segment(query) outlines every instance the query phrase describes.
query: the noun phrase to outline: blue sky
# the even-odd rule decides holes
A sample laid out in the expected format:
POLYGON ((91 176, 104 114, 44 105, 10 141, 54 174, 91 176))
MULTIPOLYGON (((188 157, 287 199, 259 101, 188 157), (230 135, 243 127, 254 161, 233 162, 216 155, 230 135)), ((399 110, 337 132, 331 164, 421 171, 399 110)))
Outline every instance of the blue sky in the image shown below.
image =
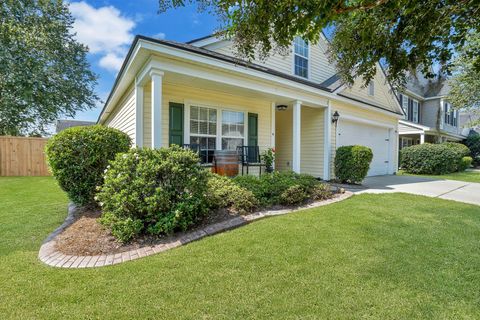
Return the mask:
MULTIPOLYGON (((165 13, 158 14, 158 0, 141 0, 131 1, 109 0, 87 0, 83 1, 70 1, 70 10, 75 19, 74 30, 77 34, 77 40, 87 45, 90 49, 88 56, 92 68, 99 76, 97 93, 103 101, 106 100, 122 62, 135 35, 139 34, 183 42, 212 33, 218 25, 216 18, 205 13, 199 13, 196 6, 189 6, 184 8, 172 9, 165 13)), ((79 113, 74 119, 83 120, 96 120, 104 103, 99 103, 95 109, 79 113)))

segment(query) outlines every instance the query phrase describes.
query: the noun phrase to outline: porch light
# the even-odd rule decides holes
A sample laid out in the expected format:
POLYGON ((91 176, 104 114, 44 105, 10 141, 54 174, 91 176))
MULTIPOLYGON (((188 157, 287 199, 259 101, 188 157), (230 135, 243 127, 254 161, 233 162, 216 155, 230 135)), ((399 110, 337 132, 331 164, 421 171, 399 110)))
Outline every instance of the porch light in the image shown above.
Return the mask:
POLYGON ((335 124, 337 123, 340 116, 338 112, 339 111, 335 111, 333 115, 332 116, 332 123, 336 123, 335 124))
POLYGON ((277 105, 276 107, 277 111, 283 111, 287 110, 288 106, 286 105, 277 105))

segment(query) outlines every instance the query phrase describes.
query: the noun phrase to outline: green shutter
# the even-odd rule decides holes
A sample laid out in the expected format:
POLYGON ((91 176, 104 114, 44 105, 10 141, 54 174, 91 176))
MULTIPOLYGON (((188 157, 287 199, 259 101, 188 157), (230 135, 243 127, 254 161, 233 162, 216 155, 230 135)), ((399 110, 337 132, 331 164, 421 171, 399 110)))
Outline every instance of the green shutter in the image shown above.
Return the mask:
POLYGON ((250 113, 248 113, 248 146, 257 146, 258 144, 258 114, 250 113))
POLYGON ((184 105, 182 104, 169 102, 169 145, 175 144, 183 147, 184 142, 183 138, 184 116, 184 105))

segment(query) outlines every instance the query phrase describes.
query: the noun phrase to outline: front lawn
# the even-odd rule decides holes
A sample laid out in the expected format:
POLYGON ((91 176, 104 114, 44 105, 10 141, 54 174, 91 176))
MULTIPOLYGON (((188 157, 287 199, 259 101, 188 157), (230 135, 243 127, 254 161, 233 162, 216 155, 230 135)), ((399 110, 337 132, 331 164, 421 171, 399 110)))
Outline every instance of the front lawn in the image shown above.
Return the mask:
POLYGON ((441 175, 418 175, 410 174, 406 173, 401 170, 399 170, 398 175, 406 175, 419 176, 433 178, 438 179, 455 180, 469 182, 480 183, 480 171, 469 171, 457 172, 441 175))
POLYGON ((0 178, 0 312, 2 319, 20 318, 67 319, 101 318, 106 319, 154 318, 173 319, 317 318, 358 319, 413 319, 480 318, 480 246, 480 207, 438 199, 403 194, 359 195, 339 203, 284 216, 265 219, 226 233, 216 235, 167 252, 120 265, 96 269, 65 270, 44 266, 37 258, 38 249, 43 239, 61 223, 66 213, 67 200, 52 178, 0 178))

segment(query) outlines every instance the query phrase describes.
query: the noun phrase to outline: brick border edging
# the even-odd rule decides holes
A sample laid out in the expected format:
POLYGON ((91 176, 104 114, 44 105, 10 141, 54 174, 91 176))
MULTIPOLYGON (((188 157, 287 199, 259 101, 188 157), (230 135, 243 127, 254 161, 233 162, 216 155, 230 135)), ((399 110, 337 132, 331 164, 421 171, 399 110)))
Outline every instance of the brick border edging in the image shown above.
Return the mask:
POLYGON ((231 219, 210 225, 204 228, 189 233, 182 236, 177 240, 152 246, 147 246, 121 253, 105 255, 83 256, 66 255, 60 252, 55 250, 56 237, 71 224, 74 222, 74 217, 80 208, 72 204, 68 205, 68 214, 63 224, 48 236, 40 248, 38 256, 41 262, 53 267, 70 268, 87 268, 100 267, 117 264, 155 254, 195 241, 210 235, 233 229, 257 220, 270 216, 282 215, 294 212, 326 205, 344 200, 351 197, 354 193, 346 191, 341 194, 336 194, 334 198, 329 199, 294 208, 275 210, 266 210, 253 213, 248 215, 235 217, 231 219))

